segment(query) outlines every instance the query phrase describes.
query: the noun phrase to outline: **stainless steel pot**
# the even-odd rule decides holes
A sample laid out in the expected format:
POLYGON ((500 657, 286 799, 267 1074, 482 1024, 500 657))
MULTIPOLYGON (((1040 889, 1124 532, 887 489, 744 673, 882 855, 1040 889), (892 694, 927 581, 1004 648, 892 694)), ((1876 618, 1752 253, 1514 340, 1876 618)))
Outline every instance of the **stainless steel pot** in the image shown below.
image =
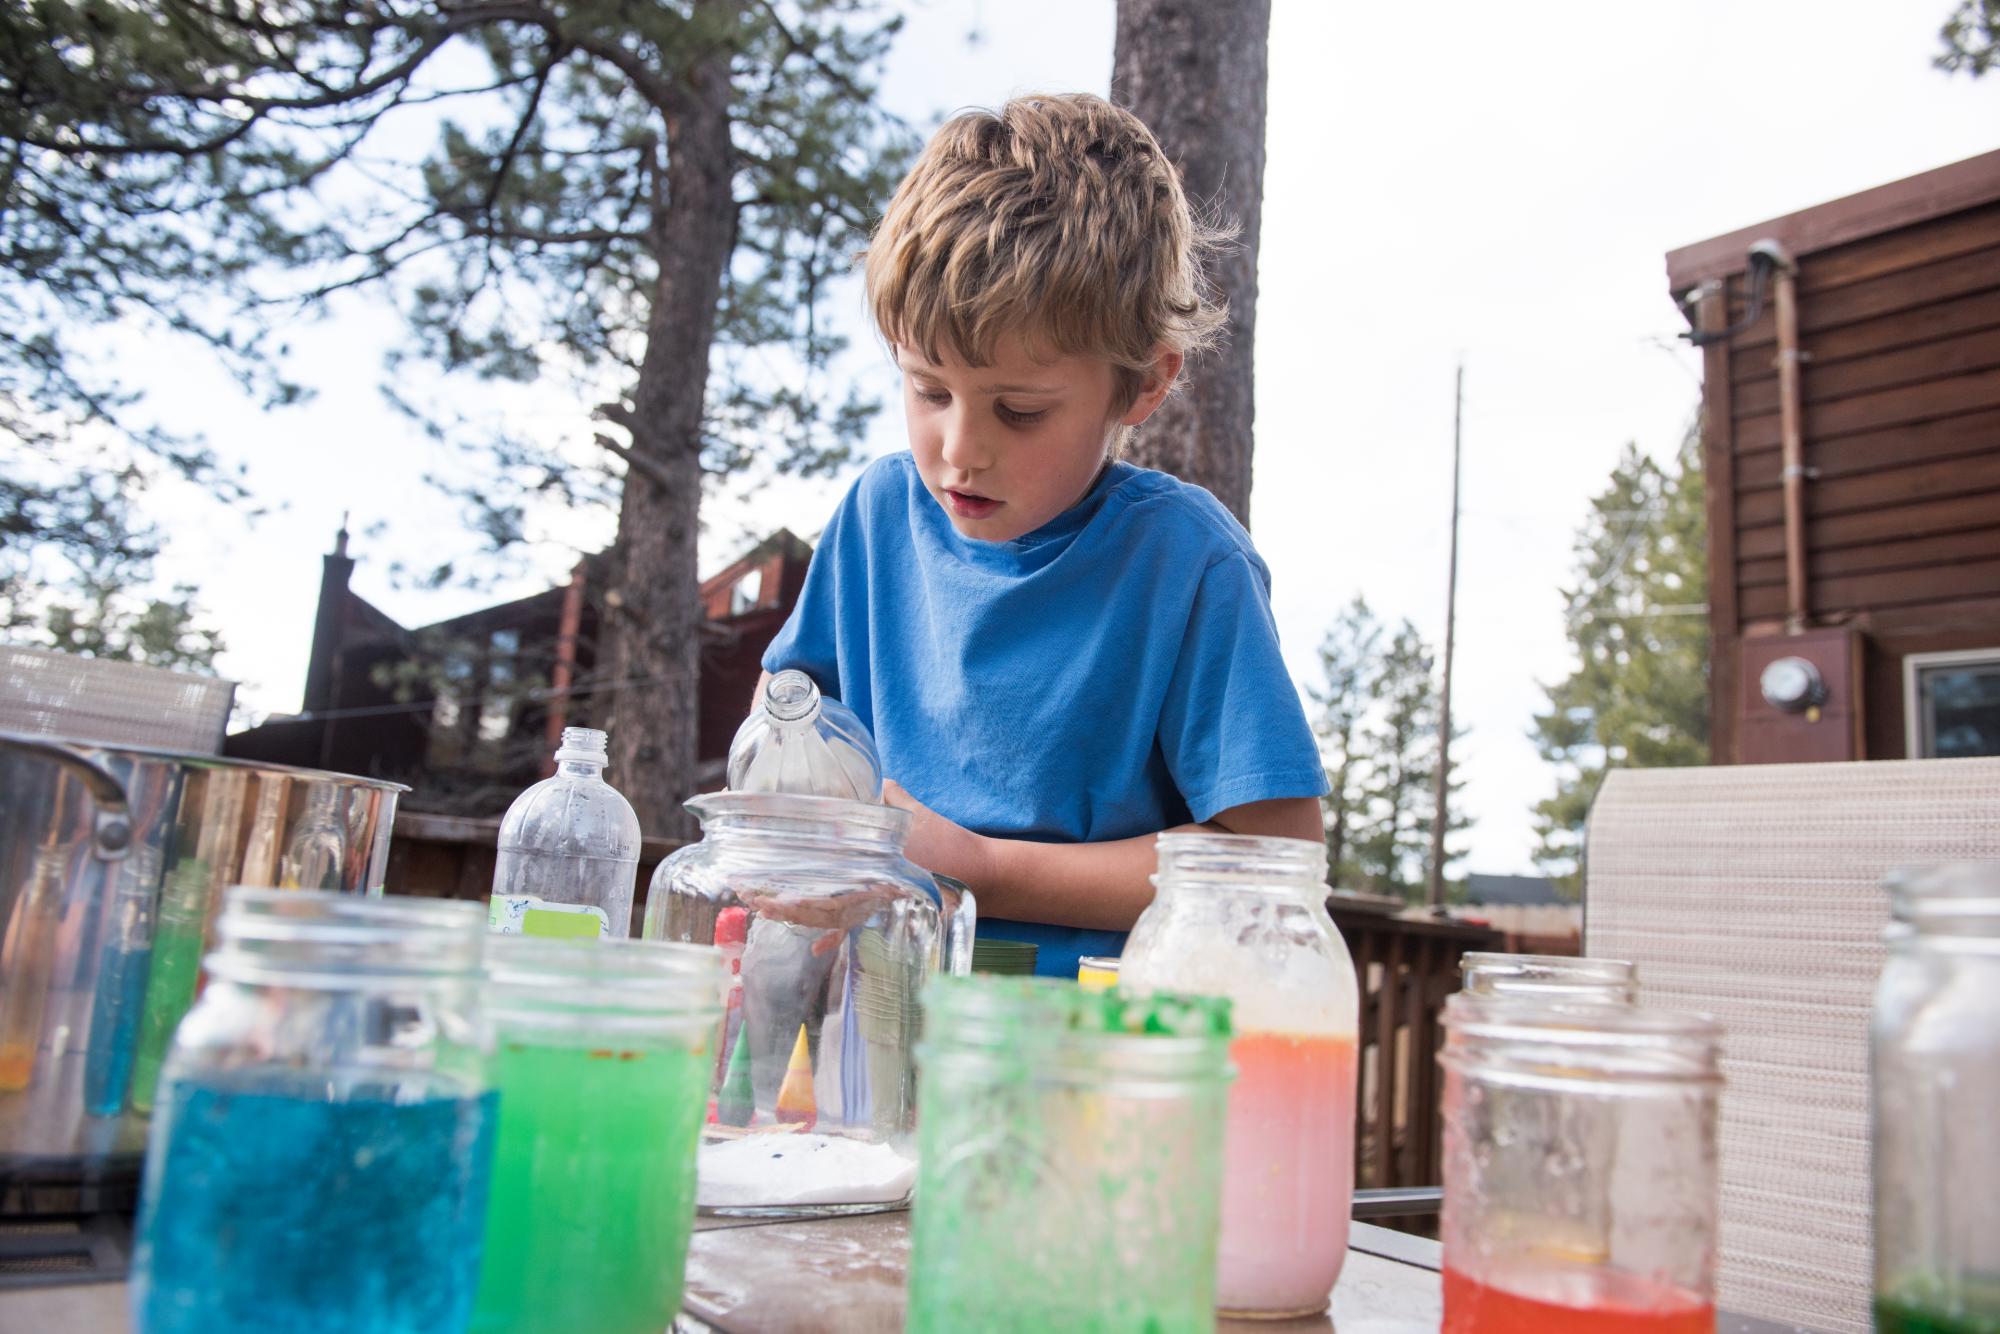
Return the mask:
POLYGON ((219 758, 0 733, 0 1217, 117 1209, 131 1205, 158 1066, 175 1027, 193 999, 224 888, 240 884, 380 894, 400 784, 336 774, 219 758))

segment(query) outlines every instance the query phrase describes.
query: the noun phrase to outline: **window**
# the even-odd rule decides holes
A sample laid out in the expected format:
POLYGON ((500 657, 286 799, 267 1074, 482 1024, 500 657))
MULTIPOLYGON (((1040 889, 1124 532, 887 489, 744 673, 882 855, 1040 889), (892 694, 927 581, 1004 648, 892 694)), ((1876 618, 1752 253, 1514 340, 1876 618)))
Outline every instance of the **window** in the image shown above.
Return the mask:
POLYGON ((762 604, 763 598, 765 569, 758 567, 738 579, 730 588, 729 616, 739 615, 754 610, 762 604))
POLYGON ((1985 650, 1908 655, 1904 665, 1907 749, 1910 758, 1940 758, 2000 756, 2000 647, 1985 650))

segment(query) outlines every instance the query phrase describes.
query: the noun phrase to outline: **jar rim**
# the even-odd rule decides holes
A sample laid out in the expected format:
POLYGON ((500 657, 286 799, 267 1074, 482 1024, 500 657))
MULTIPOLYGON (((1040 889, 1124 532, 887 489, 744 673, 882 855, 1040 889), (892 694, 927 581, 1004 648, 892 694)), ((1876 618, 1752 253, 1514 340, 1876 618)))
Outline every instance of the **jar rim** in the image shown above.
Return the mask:
POLYGON ((1442 1020, 1446 1035, 1443 1063, 1501 1065, 1524 1079, 1565 1084, 1626 1081, 1652 1083, 1720 1083, 1717 1067, 1723 1032, 1722 1024, 1709 1014, 1636 1006, 1581 1003, 1520 995, 1486 995, 1458 992, 1448 997, 1442 1020), (1518 1060, 1506 1060, 1506 1053, 1518 1053, 1518 1060))
POLYGON ((1473 951, 1461 955, 1461 973, 1466 993, 1478 995, 1530 995, 1574 1000, 1583 1003, 1632 1003, 1636 992, 1636 967, 1631 961, 1587 956, 1555 956, 1473 951))
POLYGON ((567 1012, 719 1013, 728 974, 723 953, 714 946, 679 942, 636 940, 556 940, 509 934, 487 939, 482 978, 485 988, 503 1003, 567 1012))
POLYGON ((930 1058, 998 1059, 1023 1062, 1039 1077, 1065 1083, 1112 1082, 1122 1084, 1229 1077, 1230 1002, 1226 998, 1159 993, 1141 995, 1110 989, 1091 992, 1066 979, 973 974, 932 978, 923 991, 924 1047, 930 1058))
POLYGON ((217 945, 204 964, 218 978, 243 983, 335 988, 434 981, 469 982, 477 974, 486 934, 486 910, 475 902, 403 896, 345 894, 331 891, 240 886, 227 890, 216 928, 217 945))
POLYGON ((690 797, 683 805, 703 823, 705 833, 711 821, 741 818, 809 826, 843 826, 848 829, 886 835, 899 842, 908 835, 911 819, 908 812, 881 803, 788 793, 719 791, 690 797))
POLYGON ((1162 833, 1155 842, 1158 871, 1154 884, 1195 882, 1248 888, 1263 886, 1295 890, 1307 882, 1323 891, 1327 867, 1326 848, 1321 841, 1266 835, 1246 835, 1200 831, 1162 833))
POLYGON ((1931 865, 1903 867, 1890 872, 1885 881, 1893 920, 1919 930, 1948 927, 1952 923, 2000 925, 2000 860, 1962 860, 1931 865))

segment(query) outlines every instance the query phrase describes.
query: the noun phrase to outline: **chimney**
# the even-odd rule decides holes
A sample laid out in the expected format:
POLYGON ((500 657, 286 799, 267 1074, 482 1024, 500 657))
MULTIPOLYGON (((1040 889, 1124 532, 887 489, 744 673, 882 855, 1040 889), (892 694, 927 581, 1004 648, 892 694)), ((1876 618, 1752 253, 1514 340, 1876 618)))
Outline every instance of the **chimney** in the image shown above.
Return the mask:
POLYGON ((355 563, 347 554, 348 539, 347 516, 344 512, 332 552, 323 558, 323 570, 303 697, 303 709, 311 716, 331 709, 336 661, 342 646, 349 582, 355 563))

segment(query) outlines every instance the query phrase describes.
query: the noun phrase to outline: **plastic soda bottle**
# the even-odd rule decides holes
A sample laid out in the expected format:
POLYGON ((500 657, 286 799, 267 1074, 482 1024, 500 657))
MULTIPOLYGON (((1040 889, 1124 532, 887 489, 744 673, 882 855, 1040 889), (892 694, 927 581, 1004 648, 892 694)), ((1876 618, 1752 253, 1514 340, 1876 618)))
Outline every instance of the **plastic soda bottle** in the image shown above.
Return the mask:
POLYGON ((557 774, 528 788, 513 802, 502 821, 489 915, 490 928, 500 933, 563 938, 621 939, 629 936, 640 843, 640 825, 631 804, 603 779, 608 734, 596 729, 566 728, 556 756, 557 774))

